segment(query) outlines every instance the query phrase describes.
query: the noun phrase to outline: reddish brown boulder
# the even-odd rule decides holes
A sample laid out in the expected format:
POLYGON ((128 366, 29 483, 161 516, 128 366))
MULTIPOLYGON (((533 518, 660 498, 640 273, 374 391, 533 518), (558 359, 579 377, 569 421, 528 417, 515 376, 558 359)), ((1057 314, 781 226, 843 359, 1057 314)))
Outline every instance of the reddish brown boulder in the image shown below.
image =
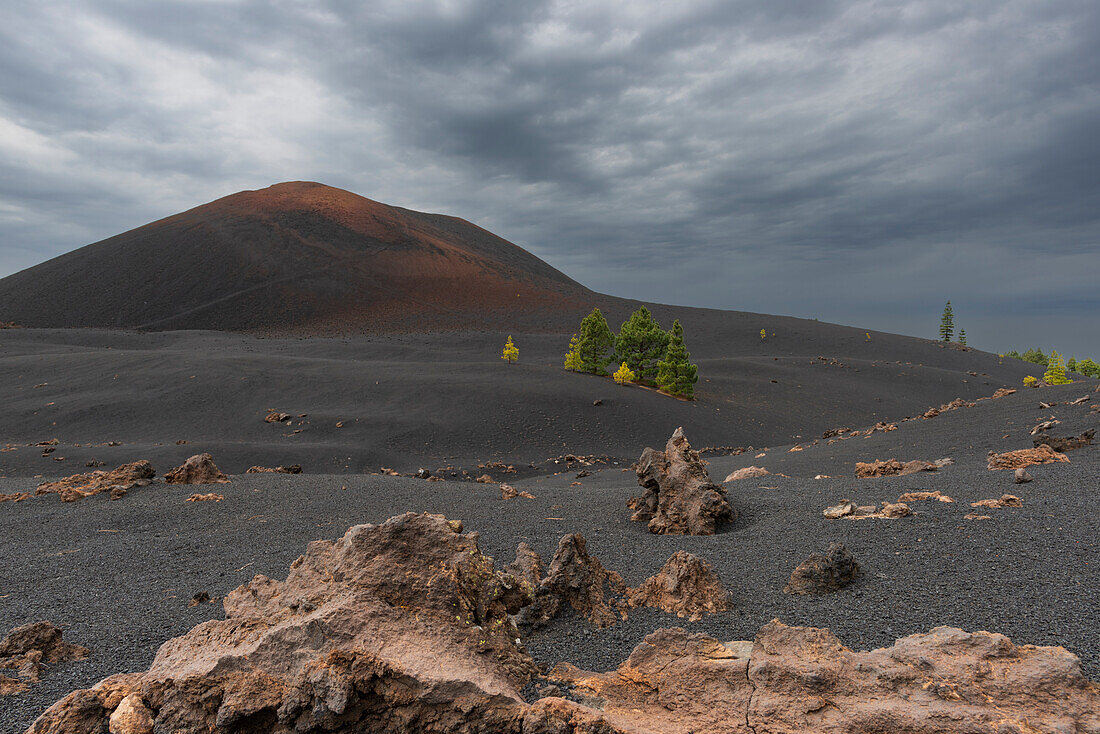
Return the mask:
POLYGON ((988 470, 1000 470, 1021 468, 1033 465, 1061 462, 1068 463, 1069 459, 1063 454, 1055 451, 1045 444, 1035 448, 1012 451, 998 454, 991 452, 988 457, 988 470))
POLYGON ((731 472, 722 482, 726 483, 748 478, 756 478, 769 475, 769 471, 762 467, 750 466, 731 472))
POLYGON ((1049 447, 1054 451, 1063 453, 1070 450, 1075 450, 1092 444, 1097 429, 1089 429, 1078 436, 1060 437, 1055 437, 1044 434, 1039 434, 1033 438, 1033 445, 1037 448, 1044 445, 1049 447))
POLYGON ((629 501, 628 506, 635 510, 631 520, 647 521, 650 532, 658 534, 695 535, 712 535, 723 524, 731 522, 737 517, 727 500, 725 488, 712 483, 704 464, 698 453, 690 448, 681 428, 677 428, 662 453, 646 447, 638 462, 636 472, 639 484, 646 490, 644 494, 629 501))
POLYGON ((143 460, 120 466, 110 472, 99 470, 84 474, 71 475, 55 482, 47 482, 38 486, 35 495, 57 493, 63 502, 71 502, 108 491, 113 499, 117 499, 125 495, 128 490, 132 488, 151 484, 156 472, 149 462, 143 460))
POLYGON ((286 466, 267 467, 257 466, 253 466, 246 470, 246 473, 252 474, 259 473, 302 474, 302 466, 297 464, 286 466))
POLYGON ((0 670, 17 670, 17 680, 0 673, 0 695, 9 695, 27 690, 27 682, 39 682, 43 669, 43 665, 82 660, 89 654, 89 649, 63 642, 62 631, 48 621, 39 621, 12 629, 0 643, 0 670))
POLYGON ((708 562, 694 555, 681 550, 676 552, 664 565, 659 572, 628 592, 630 607, 646 606, 658 608, 681 617, 687 617, 692 621, 700 621, 704 615, 729 610, 729 594, 708 562))
POLYGON ((165 482, 171 484, 196 484, 229 483, 228 477, 217 468, 209 452, 189 457, 185 463, 165 474, 165 482))
POLYGON ((517 620, 524 628, 533 628, 544 624, 559 614, 567 604, 599 628, 611 626, 621 616, 627 616, 621 610, 626 601, 608 597, 612 595, 624 597, 628 591, 619 573, 605 569, 598 559, 588 554, 585 539, 579 533, 562 536, 557 550, 543 577, 538 578, 542 559, 524 543, 517 551, 517 560, 507 568, 535 586, 534 602, 518 613, 517 620))
POLYGON ((285 582, 259 576, 230 593, 224 601, 226 619, 205 622, 162 646, 147 673, 107 680, 88 691, 77 691, 53 706, 31 727, 30 734, 103 732, 124 698, 133 694, 154 720, 155 732, 228 732, 519 732, 526 705, 519 692, 535 669, 509 617, 531 599, 514 576, 500 574, 478 548, 476 533, 462 534, 462 524, 437 515, 407 513, 376 525, 356 525, 337 541, 315 541, 292 566, 285 582))
POLYGON ((826 593, 839 590, 854 581, 860 574, 860 567, 843 544, 832 543, 825 554, 813 553, 792 572, 789 582, 783 589, 785 593, 802 595, 826 593))
POLYGON ((937 471, 939 467, 936 463, 918 460, 903 462, 892 458, 884 461, 862 462, 856 462, 856 476, 860 478, 869 478, 906 475, 924 471, 937 471))

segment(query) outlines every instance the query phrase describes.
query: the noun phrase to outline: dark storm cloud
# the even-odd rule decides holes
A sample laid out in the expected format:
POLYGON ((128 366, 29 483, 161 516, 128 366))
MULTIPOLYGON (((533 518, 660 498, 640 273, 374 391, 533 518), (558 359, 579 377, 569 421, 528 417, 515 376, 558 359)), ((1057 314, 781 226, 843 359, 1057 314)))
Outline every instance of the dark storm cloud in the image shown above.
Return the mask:
POLYGON ((992 349, 1014 347, 1022 324, 1100 355, 1098 331, 1075 314, 1097 311, 1095 273, 1100 267, 1100 65, 1100 6, 1090 0, 933 2, 754 0, 677 3, 468 0, 350 2, 91 0, 61 4, 8 3, 0 14, 0 273, 222 195, 287 179, 318 179, 389 203, 461 215, 523 245, 595 289, 639 298, 808 316, 912 333, 931 334, 943 302, 951 297, 973 343, 992 349))

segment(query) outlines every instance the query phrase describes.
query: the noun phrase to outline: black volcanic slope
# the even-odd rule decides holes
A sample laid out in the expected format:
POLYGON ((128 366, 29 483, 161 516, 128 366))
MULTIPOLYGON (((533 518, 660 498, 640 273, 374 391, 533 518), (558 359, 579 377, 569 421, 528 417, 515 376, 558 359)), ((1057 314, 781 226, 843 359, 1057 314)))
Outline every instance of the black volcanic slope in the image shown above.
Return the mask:
POLYGON ((576 311, 592 293, 523 249, 461 219, 392 207, 318 183, 290 182, 260 190, 241 192, 85 247, 0 280, 0 316, 25 326, 60 328, 78 327, 290 331, 298 333, 464 328, 527 316, 525 323, 537 329, 561 310, 576 311))

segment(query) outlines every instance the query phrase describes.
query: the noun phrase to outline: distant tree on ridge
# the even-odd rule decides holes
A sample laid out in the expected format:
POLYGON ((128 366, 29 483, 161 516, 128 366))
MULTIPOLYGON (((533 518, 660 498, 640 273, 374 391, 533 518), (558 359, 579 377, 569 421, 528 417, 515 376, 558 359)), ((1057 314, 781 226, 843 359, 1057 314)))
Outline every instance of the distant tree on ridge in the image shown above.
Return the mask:
POLYGON ((939 333, 942 341, 950 342, 954 335, 954 330, 953 311, 949 300, 945 306, 941 319, 939 333))

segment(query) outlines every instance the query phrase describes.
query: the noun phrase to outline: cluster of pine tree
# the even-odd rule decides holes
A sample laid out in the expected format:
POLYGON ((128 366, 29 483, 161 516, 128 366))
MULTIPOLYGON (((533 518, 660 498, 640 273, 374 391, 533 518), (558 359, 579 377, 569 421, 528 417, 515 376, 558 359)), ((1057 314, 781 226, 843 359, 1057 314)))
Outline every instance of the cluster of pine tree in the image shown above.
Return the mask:
MULTIPOLYGON (((1064 369, 1081 375, 1100 379, 1100 364, 1089 358, 1081 360, 1071 357, 1064 365, 1064 369)), ((1050 367, 1052 358, 1058 353, 1054 350, 1048 358, 1041 349, 1032 348, 1022 354, 1015 350, 1008 351, 1002 356, 1018 359, 1036 364, 1045 367, 1050 367)))
POLYGON ((610 364, 621 364, 616 374, 616 382, 634 381, 654 385, 663 391, 694 400, 694 384, 698 381, 697 366, 690 363, 690 356, 683 342, 683 329, 679 321, 674 321, 672 329, 666 333, 643 305, 623 324, 618 334, 613 334, 605 318, 597 307, 581 321, 579 334, 573 336, 565 360, 565 369, 607 375, 610 364))

